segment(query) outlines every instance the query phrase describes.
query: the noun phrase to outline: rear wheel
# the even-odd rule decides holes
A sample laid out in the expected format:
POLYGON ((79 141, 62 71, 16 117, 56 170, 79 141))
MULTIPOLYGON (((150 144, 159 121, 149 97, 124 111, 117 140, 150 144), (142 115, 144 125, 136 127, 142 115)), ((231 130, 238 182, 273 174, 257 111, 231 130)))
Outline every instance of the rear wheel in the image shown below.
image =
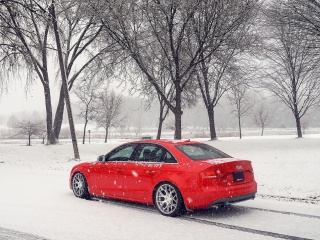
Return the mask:
POLYGON ((72 189, 75 196, 81 198, 89 199, 90 197, 88 190, 88 187, 86 179, 84 175, 79 172, 78 172, 74 174, 72 180, 72 189))
POLYGON ((154 195, 154 203, 157 208, 162 215, 174 217, 179 215, 181 214, 183 209, 184 209, 184 205, 182 197, 180 192, 177 187, 176 187, 170 183, 161 183, 156 189, 154 195))

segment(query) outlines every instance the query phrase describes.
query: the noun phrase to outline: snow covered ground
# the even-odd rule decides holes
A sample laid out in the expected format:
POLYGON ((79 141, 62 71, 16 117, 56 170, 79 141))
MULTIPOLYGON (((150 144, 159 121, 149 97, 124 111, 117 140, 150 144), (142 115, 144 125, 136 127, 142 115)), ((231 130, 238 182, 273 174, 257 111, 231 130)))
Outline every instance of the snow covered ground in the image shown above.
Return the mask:
MULTIPOLYGON (((207 143, 216 147, 235 157, 251 160, 253 165, 258 186, 258 197, 254 200, 237 204, 226 209, 214 209, 206 211, 198 211, 179 218, 171 218, 162 216, 151 207, 118 201, 89 201, 76 198, 68 187, 69 172, 73 165, 79 163, 72 159, 73 153, 71 144, 62 144, 53 146, 37 145, 29 147, 18 144, 0 144, 0 239, 14 239, 10 234, 11 230, 27 233, 20 235, 16 239, 33 239, 28 234, 34 234, 49 239, 155 239, 271 239, 275 237, 291 239, 320 239, 320 135, 307 135, 302 139, 296 139, 291 136, 248 137, 241 140, 234 138, 222 138, 217 141, 208 141, 207 143)), ((107 144, 95 143, 79 145, 81 161, 95 161, 96 157, 107 152, 124 141, 112 140, 107 144)))

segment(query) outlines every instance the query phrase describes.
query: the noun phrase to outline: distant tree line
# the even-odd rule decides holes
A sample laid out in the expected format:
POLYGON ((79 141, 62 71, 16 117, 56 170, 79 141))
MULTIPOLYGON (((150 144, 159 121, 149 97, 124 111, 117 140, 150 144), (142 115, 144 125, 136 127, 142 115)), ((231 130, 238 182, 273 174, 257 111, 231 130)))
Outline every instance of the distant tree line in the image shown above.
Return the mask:
POLYGON ((207 111, 210 130, 210 139, 217 139, 215 120, 219 118, 215 111, 223 96, 227 96, 234 109, 233 114, 238 118, 239 134, 241 139, 241 118, 250 112, 255 111, 255 123, 262 128, 262 133, 271 120, 263 105, 254 107, 249 93, 265 90, 278 98, 290 109, 295 119, 298 137, 302 137, 301 118, 320 105, 319 57, 320 21, 320 0, 274 0, 270 1, 248 0, 176 0, 172 1, 144 0, 139 1, 131 0, 80 0, 76 1, 60 0, 0 0, 0 87, 1 93, 6 90, 14 78, 26 76, 28 85, 41 81, 45 98, 47 144, 54 144, 58 141, 65 107, 66 105, 75 154, 78 159, 69 92, 74 91, 80 100, 82 107, 81 116, 85 119, 84 138, 88 121, 95 118, 98 125, 106 130, 105 142, 110 127, 114 126, 114 121, 120 123, 121 97, 109 90, 100 91, 113 80, 129 87, 128 92, 138 93, 146 99, 150 105, 154 102, 159 102, 159 121, 157 138, 161 137, 162 124, 170 112, 174 115, 174 139, 182 139, 182 117, 184 109, 194 106, 201 99, 207 111), (54 115, 50 85, 54 78, 60 79, 61 88, 58 105, 54 115), (51 72, 53 68, 58 68, 59 75, 51 72))

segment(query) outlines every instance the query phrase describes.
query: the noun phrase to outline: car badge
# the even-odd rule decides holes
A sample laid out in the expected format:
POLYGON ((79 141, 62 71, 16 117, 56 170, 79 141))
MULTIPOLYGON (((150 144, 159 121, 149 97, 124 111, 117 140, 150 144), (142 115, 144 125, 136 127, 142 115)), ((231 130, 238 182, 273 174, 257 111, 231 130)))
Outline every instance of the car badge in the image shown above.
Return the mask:
POLYGON ((243 166, 239 165, 237 165, 236 168, 238 170, 242 170, 243 168, 243 166))

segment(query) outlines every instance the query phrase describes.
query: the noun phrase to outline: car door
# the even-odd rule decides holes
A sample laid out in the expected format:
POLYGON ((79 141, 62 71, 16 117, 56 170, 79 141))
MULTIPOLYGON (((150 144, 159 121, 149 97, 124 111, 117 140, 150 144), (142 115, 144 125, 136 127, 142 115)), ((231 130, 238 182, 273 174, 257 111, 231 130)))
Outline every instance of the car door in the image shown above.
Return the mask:
POLYGON ((165 169, 165 165, 164 160, 165 156, 168 152, 161 146, 155 144, 143 143, 138 146, 134 157, 134 161, 130 161, 126 166, 126 176, 124 180, 124 194, 125 198, 134 200, 142 202, 149 202, 155 183, 161 176, 163 169, 165 169))
POLYGON ((96 191, 98 196, 107 197, 117 197, 122 196, 123 189, 123 185, 125 174, 125 167, 129 160, 130 161, 137 144, 126 144, 128 145, 123 145, 117 148, 105 156, 104 161, 98 163, 95 172, 95 178, 94 183, 95 181, 96 191))

